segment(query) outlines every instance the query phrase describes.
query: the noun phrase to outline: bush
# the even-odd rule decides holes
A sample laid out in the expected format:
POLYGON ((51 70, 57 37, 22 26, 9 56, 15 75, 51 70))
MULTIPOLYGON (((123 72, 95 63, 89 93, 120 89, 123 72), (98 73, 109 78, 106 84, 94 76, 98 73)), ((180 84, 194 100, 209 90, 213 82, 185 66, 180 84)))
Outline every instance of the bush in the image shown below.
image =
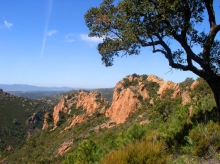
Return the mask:
POLYGON ((199 82, 194 88, 191 92, 190 96, 192 97, 190 98, 199 97, 197 96, 202 97, 207 97, 205 96, 212 98, 213 98, 213 93, 207 82, 201 78, 198 78, 197 81, 199 82))
POLYGON ((123 90, 121 88, 117 88, 117 92, 118 94, 123 90))
POLYGON ((148 77, 148 75, 144 74, 142 76, 142 81, 146 81, 148 77))
POLYGON ((69 154, 65 160, 64 159, 63 164, 87 164, 98 163, 99 158, 100 154, 99 153, 98 148, 95 143, 91 140, 84 140, 79 146, 75 154, 69 154))
POLYGON ((136 123, 134 124, 125 131, 123 130, 120 132, 116 140, 116 147, 119 148, 120 148, 132 142, 133 143, 137 142, 138 141, 139 141, 145 137, 146 133, 146 128, 143 126, 136 123))
POLYGON ((179 88, 180 86, 180 90, 182 90, 182 91, 190 87, 195 80, 192 78, 186 78, 182 83, 181 81, 179 88))
POLYGON ((124 81, 122 85, 124 88, 127 88, 131 86, 135 86, 138 85, 138 80, 133 80, 131 81, 130 82, 128 78, 124 78, 124 81))
POLYGON ((135 77, 139 77, 139 75, 135 73, 132 74, 133 79, 135 77))
POLYGON ((148 81, 144 81, 145 87, 146 87, 148 92, 149 92, 150 97, 152 97, 157 94, 157 92, 159 88, 159 84, 155 82, 148 81))
POLYGON ((190 131, 189 135, 192 140, 193 148, 193 154, 202 157, 210 158, 214 156, 216 153, 216 152, 220 150, 220 125, 211 121, 206 125, 202 124, 204 123, 198 125, 198 126, 190 131))
POLYGON ((153 143, 149 141, 143 141, 139 142, 133 143, 125 147, 121 150, 116 151, 112 151, 102 159, 100 163, 103 164, 129 164, 127 163, 134 164, 151 164, 155 163, 160 164, 170 163, 171 159, 171 156, 166 154, 165 149, 166 148, 164 144, 160 142, 158 143, 153 143))

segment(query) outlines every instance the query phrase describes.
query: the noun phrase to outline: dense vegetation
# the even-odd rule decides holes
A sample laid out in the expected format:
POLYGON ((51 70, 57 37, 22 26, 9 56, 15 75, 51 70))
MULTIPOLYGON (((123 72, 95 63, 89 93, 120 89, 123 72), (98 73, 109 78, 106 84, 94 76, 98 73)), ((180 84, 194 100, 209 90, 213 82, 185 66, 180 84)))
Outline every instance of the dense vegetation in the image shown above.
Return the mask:
POLYGON ((38 100, 32 100, 25 98, 16 96, 6 93, 1 90, 0 91, 0 117, 1 115, 0 124, 0 152, 3 152, 5 150, 6 146, 10 145, 13 148, 25 142, 26 137, 35 133, 41 129, 43 121, 42 119, 45 112, 52 111, 53 107, 53 106, 49 104, 44 101, 38 100), (29 118, 34 115, 35 113, 35 116, 36 122, 28 121, 29 118))
MULTIPOLYGON (((158 86, 153 83, 145 84, 154 87, 151 93, 153 96, 154 105, 151 104, 149 99, 142 101, 142 107, 138 110, 123 124, 117 125, 109 129, 106 128, 95 130, 95 127, 109 121, 104 115, 94 114, 89 116, 88 120, 82 123, 78 124, 73 128, 63 131, 67 124, 65 120, 69 118, 64 112, 62 116, 63 120, 55 130, 50 132, 48 130, 39 132, 35 135, 29 138, 27 142, 22 146, 9 152, 1 154, 3 158, 8 155, 7 160, 13 163, 61 163, 65 164, 80 163, 97 163, 110 164, 115 163, 122 164, 133 163, 137 164, 148 163, 219 163, 220 159, 219 153, 220 147, 220 129, 217 110, 212 92, 204 80, 198 79, 199 83, 192 90, 189 86, 193 83, 193 79, 187 79, 180 84, 180 90, 189 92, 192 100, 188 105, 181 105, 181 95, 174 98, 170 98, 174 90, 168 88, 162 96, 157 94, 154 90, 158 86), (71 149, 65 155, 58 155, 58 148, 65 142, 72 141, 71 149), (142 125, 140 123, 148 121, 142 125)), ((73 106, 71 110, 77 114, 82 114, 83 112, 73 106)), ((148 75, 142 77, 144 82, 148 75)))

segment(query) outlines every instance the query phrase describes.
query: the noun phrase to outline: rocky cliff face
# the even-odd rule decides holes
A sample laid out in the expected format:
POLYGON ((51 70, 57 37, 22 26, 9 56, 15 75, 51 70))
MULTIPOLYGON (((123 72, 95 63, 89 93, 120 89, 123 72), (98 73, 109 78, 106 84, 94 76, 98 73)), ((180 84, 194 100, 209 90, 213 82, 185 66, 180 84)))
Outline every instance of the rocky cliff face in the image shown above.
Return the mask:
POLYGON ((185 91, 183 93, 180 89, 179 84, 171 82, 172 81, 164 81, 164 80, 153 75, 151 75, 147 76, 147 75, 142 76, 134 75, 130 75, 132 76, 128 76, 116 84, 116 85, 114 89, 113 100, 111 105, 106 112, 106 117, 110 118, 112 122, 116 122, 116 124, 120 124, 125 122, 127 118, 129 118, 137 109, 141 107, 141 101, 149 98, 151 99, 150 103, 153 104, 153 99, 152 97, 156 95, 159 98, 164 94, 166 90, 170 89, 174 91, 171 98, 176 98, 174 97, 181 96, 182 98, 182 104, 186 104, 190 102, 189 92, 185 91))
POLYGON ((93 113, 98 109, 100 108, 102 103, 105 104, 109 104, 109 102, 105 99, 102 97, 100 93, 94 91, 90 92, 86 92, 81 90, 79 91, 78 92, 76 104, 76 108, 82 107, 85 111, 86 109, 86 113, 93 113))
POLYGON ((53 113, 54 127, 56 127, 57 123, 59 120, 60 111, 61 112, 66 113, 67 111, 67 107, 65 105, 66 99, 65 98, 61 100, 58 104, 58 105, 55 106, 54 109, 53 113))
MULTIPOLYGON (((69 125, 64 129, 66 130, 74 126, 78 123, 84 122, 87 118, 88 116, 94 114, 92 113, 98 112, 101 114, 105 113, 106 108, 108 107, 109 103, 106 99, 103 98, 101 94, 95 91, 90 92, 88 91, 80 90, 76 93, 70 94, 64 97, 54 108, 52 116, 53 120, 53 129, 55 129, 61 120, 62 119, 62 115, 64 114, 68 115, 68 119, 69 125)), ((48 123, 47 119, 48 117, 48 113, 45 117, 43 127, 44 131, 48 127, 48 123)))
POLYGON ((129 83, 135 80, 136 81, 139 79, 136 77, 129 76, 128 78, 118 82, 114 88, 113 99, 112 103, 110 107, 106 112, 106 117, 110 117, 112 122, 116 122, 117 124, 124 123, 128 117, 134 113, 141 105, 141 103, 139 99, 140 97, 140 95, 142 93, 143 97, 144 98, 148 98, 149 96, 147 91, 145 87, 142 84, 139 88, 139 85, 135 86, 128 87, 127 88, 126 83, 129 83), (142 92, 141 93, 139 94, 138 90, 139 91, 142 92), (136 93, 132 91, 137 91, 136 93))
MULTIPOLYGON (((121 124, 125 122, 136 110, 142 106, 142 102, 146 100, 153 104, 155 100, 161 99, 168 89, 173 92, 170 98, 174 98, 181 95, 182 100, 182 104, 188 104, 191 100, 189 95, 189 91, 180 89, 180 84, 169 81, 164 81, 164 80, 153 75, 146 75, 140 76, 135 74, 126 77, 117 83, 114 89, 113 97, 111 105, 107 100, 103 98, 101 94, 95 91, 88 91, 80 90, 76 93, 67 95, 60 101, 58 105, 54 107, 53 116, 53 127, 56 128, 61 118, 62 113, 67 114, 68 116, 68 126, 64 129, 66 130, 74 126, 87 120, 89 116, 96 112, 103 114, 110 119, 110 123, 113 122, 117 124, 121 124)), ((43 129, 47 129, 45 128, 48 127, 48 122, 44 118, 44 124, 43 129)), ((198 83, 194 82, 190 88, 191 89, 198 83)), ((46 118, 49 116, 45 116, 46 118)))
POLYGON ((179 84, 171 82, 172 81, 164 81, 164 80, 153 75, 149 75, 147 79, 147 80, 151 82, 155 82, 159 84, 159 88, 157 92, 157 94, 161 95, 168 89, 172 89, 174 90, 173 97, 176 97, 180 91, 179 88, 179 84))
POLYGON ((49 123, 52 119, 53 117, 48 111, 46 114, 45 112, 44 119, 42 130, 44 130, 48 129, 49 126, 48 121, 49 123))

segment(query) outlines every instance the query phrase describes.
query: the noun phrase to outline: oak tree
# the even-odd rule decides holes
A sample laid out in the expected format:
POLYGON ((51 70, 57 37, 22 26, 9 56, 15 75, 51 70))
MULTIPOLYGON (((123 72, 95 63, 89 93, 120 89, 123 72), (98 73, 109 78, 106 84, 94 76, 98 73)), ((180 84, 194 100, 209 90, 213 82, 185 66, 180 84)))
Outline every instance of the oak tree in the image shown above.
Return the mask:
POLYGON ((217 23, 216 16, 213 5, 213 0, 122 0, 115 2, 112 0, 103 0, 99 7, 93 7, 89 9, 85 15, 85 21, 90 31, 89 37, 103 37, 103 42, 98 45, 98 50, 102 57, 102 61, 107 66, 113 66, 113 61, 115 56, 131 55, 135 55, 139 54, 142 47, 151 47, 153 53, 162 53, 164 57, 168 60, 169 64, 172 68, 179 69, 185 71, 190 71, 203 78, 209 85, 213 91, 217 106, 220 113, 220 42, 217 38, 218 33, 220 30, 220 24, 217 23), (208 24, 208 29, 200 29, 203 24, 208 24), (169 46, 174 42, 178 43, 178 46, 174 47, 169 46))

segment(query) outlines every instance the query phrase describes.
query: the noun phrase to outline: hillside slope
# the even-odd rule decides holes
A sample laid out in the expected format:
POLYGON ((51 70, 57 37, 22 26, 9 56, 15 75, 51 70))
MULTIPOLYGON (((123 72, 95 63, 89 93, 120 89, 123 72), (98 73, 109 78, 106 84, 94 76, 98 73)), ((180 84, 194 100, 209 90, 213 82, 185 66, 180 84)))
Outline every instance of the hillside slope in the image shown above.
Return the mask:
POLYGON ((218 122, 218 114, 215 105, 212 93, 207 84, 201 79, 195 80, 188 78, 183 82, 177 84, 170 81, 165 81, 153 75, 141 75, 134 74, 124 78, 115 85, 112 102, 110 104, 99 92, 79 90, 77 93, 71 93, 67 95, 54 107, 53 111, 48 111, 44 116, 43 130, 28 139, 26 143, 21 147, 9 152, 2 154, 1 160, 5 162, 16 163, 96 163, 123 163, 129 163, 129 161, 136 163, 191 163, 192 159, 198 163, 208 163, 212 161, 216 162, 220 159, 218 155, 219 151, 220 143, 219 137, 220 133, 218 122))
POLYGON ((1 115, 0 124, 0 150, 3 151, 8 147, 9 148, 13 148, 19 145, 25 141, 27 137, 28 137, 33 133, 34 133, 40 129, 41 129, 43 121, 42 122, 42 117, 44 113, 52 110, 53 106, 42 100, 32 100, 25 98, 12 95, 0 89, 0 117, 1 115))

